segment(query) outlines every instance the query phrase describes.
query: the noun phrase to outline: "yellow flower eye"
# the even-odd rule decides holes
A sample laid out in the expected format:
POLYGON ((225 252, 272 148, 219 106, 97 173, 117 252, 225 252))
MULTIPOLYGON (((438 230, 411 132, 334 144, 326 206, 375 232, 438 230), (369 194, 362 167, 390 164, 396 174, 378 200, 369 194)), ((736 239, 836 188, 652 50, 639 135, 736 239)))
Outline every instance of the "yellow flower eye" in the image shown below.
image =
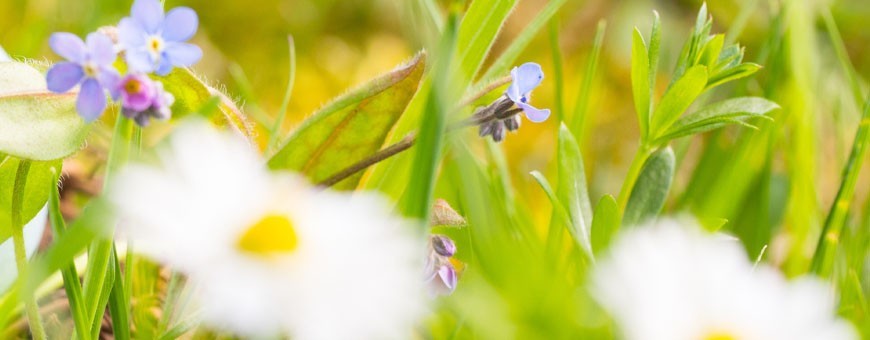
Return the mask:
POLYGON ((239 239, 237 245, 239 249, 245 252, 260 256, 280 255, 290 253, 296 249, 298 244, 297 235, 292 222, 285 215, 267 215, 248 229, 245 232, 239 239))

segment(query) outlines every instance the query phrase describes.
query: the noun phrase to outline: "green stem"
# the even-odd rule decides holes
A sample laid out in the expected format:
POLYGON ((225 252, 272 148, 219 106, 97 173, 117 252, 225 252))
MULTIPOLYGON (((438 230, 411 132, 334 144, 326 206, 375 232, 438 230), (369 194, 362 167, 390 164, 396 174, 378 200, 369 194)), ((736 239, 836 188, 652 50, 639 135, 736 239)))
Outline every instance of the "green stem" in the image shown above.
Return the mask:
POLYGON ((648 158, 653 152, 653 148, 642 144, 638 149, 630 166, 617 200, 620 212, 620 214, 624 213, 628 200, 639 176, 643 166, 648 158))
MULTIPOLYGON (((31 164, 29 160, 23 159, 18 164, 16 176, 13 189, 13 193, 11 205, 12 236, 14 245, 14 251, 18 275, 25 278, 27 267, 27 259, 23 233, 23 229, 24 225, 21 220, 21 212, 25 194, 26 183, 31 164)), ((23 296, 26 307, 26 312, 28 319, 28 323, 33 337, 38 340, 45 339, 46 335, 41 320, 37 303, 33 294, 27 294, 23 296)))
POLYGON ((269 154, 272 149, 278 146, 279 139, 278 137, 285 119, 292 93, 295 81, 296 65, 296 53, 294 40, 292 36, 288 36, 289 54, 289 61, 288 82, 284 97, 278 112, 278 115, 270 131, 270 138, 266 148, 269 154))
MULTIPOLYGON (((67 295, 76 332, 79 339, 87 339, 89 332, 88 320, 85 313, 87 309, 82 294, 82 289, 77 269, 74 262, 70 260, 69 264, 61 269, 65 291, 67 295)), ((49 217, 51 224, 52 230, 57 241, 65 232, 66 226, 60 211, 60 203, 58 185, 59 173, 56 173, 51 182, 53 186, 49 198, 49 217)))

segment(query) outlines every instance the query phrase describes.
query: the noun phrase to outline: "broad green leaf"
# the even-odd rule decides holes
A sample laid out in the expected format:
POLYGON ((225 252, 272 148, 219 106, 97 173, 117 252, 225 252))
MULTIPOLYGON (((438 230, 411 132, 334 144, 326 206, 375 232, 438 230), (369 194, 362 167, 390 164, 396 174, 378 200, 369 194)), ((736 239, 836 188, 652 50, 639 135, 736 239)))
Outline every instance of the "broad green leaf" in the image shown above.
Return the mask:
POLYGON ((650 82, 649 57, 645 43, 641 34, 636 27, 633 34, 632 48, 631 69, 632 91, 642 137, 644 140, 650 131, 649 127, 650 119, 649 115, 651 106, 651 93, 650 82))
POLYGON ((617 203, 614 197, 610 195, 605 195, 599 201, 595 208, 591 231, 591 243, 593 251, 596 255, 601 253, 609 244, 611 240, 618 230, 620 226, 620 216, 617 203))
POLYGON ((699 64, 704 65, 711 69, 716 66, 716 62, 717 63, 724 44, 724 35, 720 34, 717 34, 705 45, 700 56, 699 64))
POLYGON ((589 235, 589 227, 592 222, 592 209, 588 194, 586 176, 581 151, 573 135, 563 123, 558 133, 558 168, 559 180, 556 192, 559 199, 568 211, 574 231, 574 235, 580 237, 581 244, 587 244, 589 235))
POLYGON ((79 150, 84 143, 89 127, 78 115, 75 108, 76 92, 60 94, 51 93, 46 89, 45 76, 36 69, 24 63, 14 62, 0 62, 0 152, 20 158, 43 161, 63 158, 79 150))
POLYGON ((505 51, 496 59, 481 78, 483 81, 479 84, 484 84, 489 80, 497 78, 506 73, 540 30, 558 11, 568 0, 555 0, 548 1, 546 5, 521 32, 521 33, 511 40, 511 43, 505 51))
MULTIPOLYGON (((373 154, 381 148, 387 136, 417 90, 425 67, 425 54, 420 54, 409 63, 373 80, 335 100, 321 109, 301 124, 291 135, 281 148, 269 161, 269 166, 273 169, 287 169, 301 172, 314 182, 322 181, 351 165, 373 154)), ((338 189, 354 189, 362 176, 361 172, 335 185, 338 189)))
MULTIPOLYGON (((474 0, 465 14, 460 24, 456 43, 456 61, 458 62, 460 75, 464 78, 465 84, 473 79, 477 74, 506 19, 516 4, 517 0, 474 0)), ((457 90, 465 89, 463 87, 457 90)))
POLYGON ((173 95, 176 101, 172 104, 173 119, 181 118, 196 113, 207 113, 207 117, 214 125, 231 127, 248 137, 252 137, 254 133, 244 114, 240 111, 233 101, 221 92, 209 86, 195 75, 189 68, 174 68, 172 72, 163 77, 157 77, 163 84, 165 90, 173 95), (219 98, 218 110, 212 111, 206 111, 200 110, 212 101, 214 96, 219 98))
POLYGON ((629 227, 641 224, 657 216, 663 207, 673 179, 675 170, 675 156, 672 148, 668 147, 656 152, 646 161, 630 196, 622 221, 623 226, 629 227))
POLYGON ((661 136, 656 136, 654 144, 659 145, 663 144, 670 140, 689 135, 709 131, 730 124, 740 124, 748 119, 756 117, 766 117, 764 115, 780 107, 777 104, 764 98, 756 97, 741 97, 726 100, 708 105, 689 115, 682 117, 675 123, 661 136))
MULTIPOLYGON (((32 161, 30 167, 26 183, 21 215, 21 221, 25 223, 33 218, 40 211, 47 201, 52 187, 52 179, 61 168, 61 160, 53 161, 32 161)), ((15 179, 20 160, 9 156, 0 156, 0 244, 11 236, 11 206, 15 179)))
POLYGON ((683 113, 702 92, 707 81, 707 74, 705 66, 693 66, 678 80, 667 90, 661 102, 655 110, 650 122, 650 135, 654 136, 659 135, 670 127, 683 113))
POLYGON ((749 76, 760 70, 761 66, 753 63, 744 63, 746 64, 741 64, 716 74, 711 77, 708 82, 705 91, 727 82, 728 82, 749 76))

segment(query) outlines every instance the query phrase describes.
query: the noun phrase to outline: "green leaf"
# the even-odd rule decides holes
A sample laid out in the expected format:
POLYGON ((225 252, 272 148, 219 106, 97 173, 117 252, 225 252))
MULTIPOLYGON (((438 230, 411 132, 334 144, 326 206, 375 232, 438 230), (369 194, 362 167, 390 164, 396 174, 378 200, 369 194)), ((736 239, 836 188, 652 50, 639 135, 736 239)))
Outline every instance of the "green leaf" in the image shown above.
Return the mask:
POLYGON ((465 79, 464 85, 474 78, 490 50, 501 27, 516 4, 517 0, 474 0, 460 23, 457 37, 456 60, 459 64, 459 72, 465 79))
MULTIPOLYGON (((269 161, 270 168, 293 170, 301 172, 314 182, 319 182, 374 153, 380 149, 392 128, 416 92, 425 67, 425 54, 420 54, 409 63, 373 80, 335 100, 321 109, 301 124, 291 135, 281 148, 269 161)), ((337 183, 334 188, 347 190, 355 188, 362 176, 362 172, 337 183)))
POLYGON ((651 101, 651 95, 649 61, 649 57, 645 43, 641 34, 636 27, 633 34, 631 68, 632 91, 642 137, 645 140, 649 132, 650 113, 651 101))
POLYGON ((609 244, 611 240, 618 230, 620 226, 620 216, 617 202, 613 196, 609 195, 605 195, 599 201, 595 208, 591 231, 591 243, 593 251, 597 255, 601 253, 609 244))
POLYGON ((658 63, 660 55, 661 33, 661 26, 659 13, 657 11, 653 11, 654 19, 651 30, 650 42, 648 54, 649 76, 649 86, 652 94, 655 88, 658 63))
POLYGON ((221 92, 209 86, 195 75, 189 68, 175 68, 168 75, 155 78, 161 81, 165 90, 173 95, 175 100, 171 108, 173 115, 173 119, 183 118, 191 114, 202 114, 216 126, 231 127, 250 138, 254 133, 244 114, 237 108, 234 102, 221 92), (219 97, 218 110, 200 110, 210 105, 210 101, 214 101, 213 97, 219 97))
POLYGON ((749 76, 760 70, 761 66, 753 63, 744 63, 718 73, 712 76, 708 81, 705 91, 713 88, 724 83, 728 82, 749 76))
POLYGON ((587 246, 589 241, 589 227, 592 222, 592 209, 588 194, 586 176, 581 151, 573 135, 563 123, 558 133, 558 170, 559 178, 557 190, 557 197, 567 209, 570 216, 574 234, 582 245, 587 246))
POLYGON ((670 127, 683 113, 702 92, 707 81, 707 74, 705 66, 693 66, 678 80, 667 90, 661 102, 654 112, 651 119, 650 130, 652 136, 659 135, 670 127))
POLYGON ((654 144, 661 145, 672 139, 708 131, 730 124, 739 124, 748 119, 758 117, 770 118, 764 115, 780 107, 776 103, 760 97, 739 97, 707 105, 694 113, 681 118, 675 123, 661 136, 656 136, 654 144))
POLYGON ((699 64, 704 65, 711 69, 716 66, 718 60, 724 44, 724 35, 718 34, 711 39, 707 43, 703 49, 700 57, 699 64))
POLYGON ((0 62, 0 152, 20 158, 43 161, 63 158, 79 150, 82 146, 87 135, 89 127, 79 116, 76 111, 76 92, 60 94, 51 93, 46 90, 45 76, 36 69, 26 64, 17 62, 0 62))
POLYGON ((513 38, 510 45, 505 50, 492 64, 481 78, 484 80, 478 84, 484 84, 489 80, 497 78, 506 73, 540 30, 558 11, 568 0, 555 0, 553 1, 548 1, 547 4, 517 36, 513 38))
POLYGON ((641 224, 657 216, 663 207, 673 179, 675 170, 675 156, 672 148, 668 147, 653 153, 644 165, 628 201, 622 222, 623 226, 629 227, 641 224))
MULTIPOLYGON (((27 223, 40 211, 47 201, 52 187, 52 178, 61 170, 61 160, 53 161, 32 161, 27 178, 21 214, 21 221, 27 223)), ((18 166, 21 160, 8 156, 0 156, 0 244, 11 236, 11 206, 14 183, 18 166)))

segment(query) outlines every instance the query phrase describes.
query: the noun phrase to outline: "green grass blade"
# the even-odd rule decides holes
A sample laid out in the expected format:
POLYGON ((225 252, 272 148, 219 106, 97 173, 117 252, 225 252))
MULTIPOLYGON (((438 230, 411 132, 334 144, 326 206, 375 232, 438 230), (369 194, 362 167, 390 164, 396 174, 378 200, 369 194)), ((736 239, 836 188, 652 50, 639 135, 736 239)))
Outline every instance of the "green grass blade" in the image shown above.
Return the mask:
POLYGON ((496 59, 477 84, 485 84, 490 81, 506 74, 516 61, 519 56, 543 27, 558 11, 568 0, 553 0, 547 2, 547 4, 517 36, 513 38, 511 43, 505 51, 496 59))
POLYGON ((591 233, 591 243, 594 254, 598 255, 607 248, 611 240, 616 234, 621 224, 621 218, 616 200, 612 195, 605 195, 599 201, 595 208, 592 222, 591 233))
POLYGON ((516 4, 517 0, 474 0, 463 17, 458 30, 456 49, 457 70, 462 80, 458 85, 460 91, 465 89, 465 85, 474 79, 490 50, 500 30, 508 16, 516 4))
POLYGON ((574 108, 573 113, 568 122, 571 131, 578 140, 582 141, 584 134, 585 124, 589 110, 589 102, 593 87, 593 81, 597 73, 606 27, 606 21, 602 20, 598 22, 596 30, 592 49, 589 55, 582 81, 581 86, 578 90, 577 101, 574 108))
POLYGON ((650 120, 649 129, 649 135, 654 136, 659 135, 669 128, 689 107, 702 92, 707 81, 707 76, 706 67, 702 66, 693 66, 678 80, 667 90, 660 103, 656 108, 650 120))
POLYGON ((566 118, 564 108, 564 92, 563 59, 559 43, 559 24, 554 20, 550 22, 549 31, 549 38, 551 53, 553 60, 553 71, 555 90, 554 108, 559 121, 564 121, 566 118))
POLYGON ((280 139, 280 132, 286 116, 292 93, 295 82, 296 66, 296 50, 294 40, 292 36, 288 36, 289 56, 289 62, 288 81, 284 96, 276 118, 274 123, 270 130, 270 137, 267 146, 267 154, 271 154, 271 150, 278 146, 276 145, 280 139))
POLYGON ((564 124, 559 129, 557 150, 559 179, 556 193, 560 202, 567 209, 570 219, 573 235, 584 250, 591 254, 592 250, 590 242, 589 226, 592 222, 592 211, 587 188, 586 177, 582 155, 578 144, 574 137, 564 124))
MULTIPOLYGON (((64 283, 64 287, 70 306, 70 313, 72 317, 76 333, 80 339, 87 339, 89 332, 89 327, 88 320, 86 316, 86 305, 82 295, 82 287, 76 267, 73 261, 69 261, 69 263, 61 268, 64 283)), ((60 202, 58 188, 57 186, 59 170, 52 181, 54 188, 50 191, 49 206, 49 218, 54 236, 56 240, 66 233, 66 226, 60 211, 60 202)))

